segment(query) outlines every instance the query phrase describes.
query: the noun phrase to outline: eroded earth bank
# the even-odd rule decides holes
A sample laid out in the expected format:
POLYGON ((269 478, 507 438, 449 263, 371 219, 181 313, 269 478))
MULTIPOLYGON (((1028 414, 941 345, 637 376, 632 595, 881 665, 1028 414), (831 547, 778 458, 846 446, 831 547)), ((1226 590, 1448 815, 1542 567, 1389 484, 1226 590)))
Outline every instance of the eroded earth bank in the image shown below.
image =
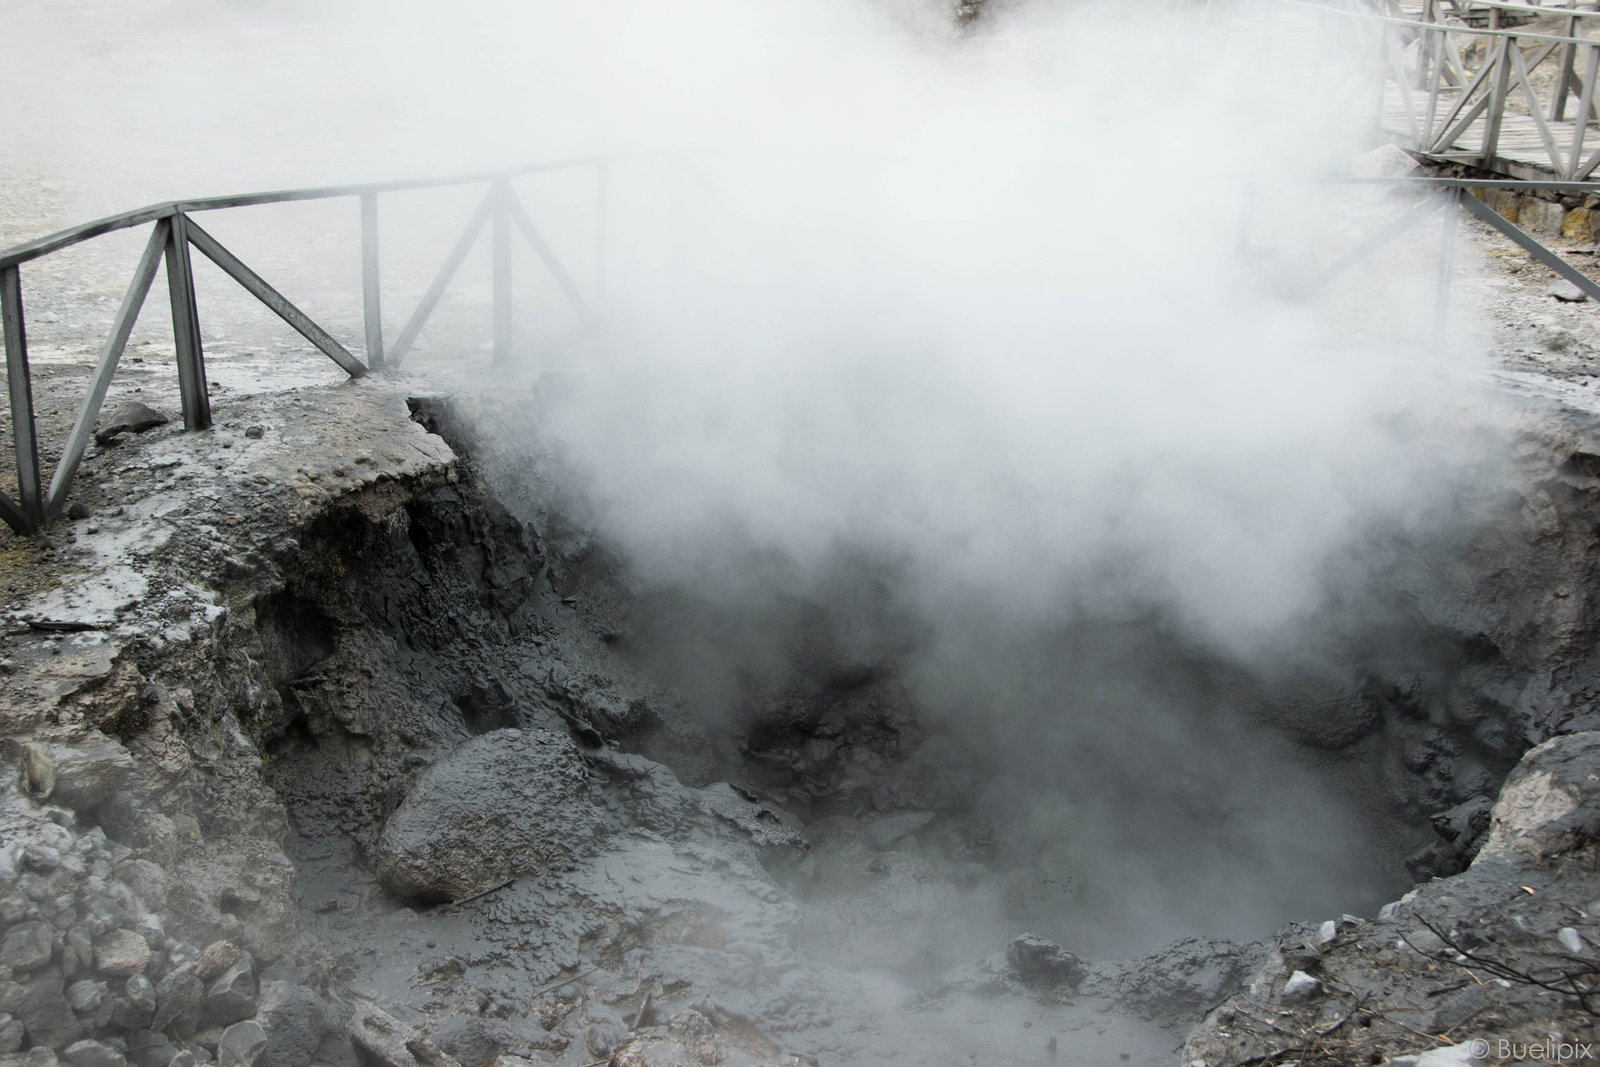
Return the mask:
POLYGON ((1156 611, 1074 614, 1022 634, 970 627, 970 692, 929 666, 928 635, 905 608, 895 562, 842 549, 807 590, 776 582, 751 603, 640 583, 537 428, 551 390, 431 396, 419 382, 390 379, 223 401, 211 433, 129 433, 89 454, 78 520, 5 545, 4 726, 9 739, 0 861, 0 1050, 8 1067, 234 1064, 286 1067, 675 1064, 1385 1063, 1481 1037, 1592 1039, 1600 902, 1599 658, 1600 424, 1551 403, 1497 394, 1416 432, 1460 487, 1452 523, 1369 531, 1316 658, 1271 669, 1194 645, 1156 611))

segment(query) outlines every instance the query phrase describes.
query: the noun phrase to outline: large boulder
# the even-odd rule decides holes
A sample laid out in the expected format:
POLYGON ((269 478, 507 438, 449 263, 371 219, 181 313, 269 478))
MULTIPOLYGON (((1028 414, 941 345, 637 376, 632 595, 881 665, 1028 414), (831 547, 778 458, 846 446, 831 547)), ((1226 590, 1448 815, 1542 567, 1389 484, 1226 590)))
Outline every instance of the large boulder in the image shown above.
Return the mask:
POLYGON ((376 846, 375 869, 384 886, 400 895, 428 900, 460 900, 524 874, 550 869, 564 869, 591 851, 600 829, 599 813, 590 795, 585 767, 569 738, 544 730, 503 729, 469 740, 425 771, 386 823, 376 846))

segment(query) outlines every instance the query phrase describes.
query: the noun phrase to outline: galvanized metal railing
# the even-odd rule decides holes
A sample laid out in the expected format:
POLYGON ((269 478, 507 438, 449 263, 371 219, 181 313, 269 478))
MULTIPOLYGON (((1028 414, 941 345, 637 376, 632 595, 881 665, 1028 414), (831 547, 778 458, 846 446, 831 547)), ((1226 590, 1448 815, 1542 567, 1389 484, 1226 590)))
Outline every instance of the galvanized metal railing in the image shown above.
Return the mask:
POLYGON ((550 272, 586 325, 592 325, 605 289, 608 169, 615 156, 592 156, 508 170, 437 179, 308 188, 160 203, 87 223, 0 251, 0 328, 3 332, 19 499, 0 491, 0 517, 17 533, 30 534, 61 514, 118 364, 158 270, 165 263, 183 418, 187 430, 203 430, 211 425, 210 399, 190 248, 197 250, 353 377, 401 364, 486 225, 492 234, 493 352, 497 363, 512 355, 512 229, 517 231, 550 272), (152 230, 92 372, 89 388, 49 480, 45 485, 33 402, 20 266, 105 234, 153 223, 152 230), (194 215, 229 208, 340 198, 358 199, 360 210, 365 363, 199 225, 194 215), (487 190, 392 347, 385 351, 381 319, 378 202, 384 193, 484 184, 487 190), (511 184, 514 179, 528 174, 593 167, 595 178, 596 232, 593 300, 586 297, 536 226, 511 184))

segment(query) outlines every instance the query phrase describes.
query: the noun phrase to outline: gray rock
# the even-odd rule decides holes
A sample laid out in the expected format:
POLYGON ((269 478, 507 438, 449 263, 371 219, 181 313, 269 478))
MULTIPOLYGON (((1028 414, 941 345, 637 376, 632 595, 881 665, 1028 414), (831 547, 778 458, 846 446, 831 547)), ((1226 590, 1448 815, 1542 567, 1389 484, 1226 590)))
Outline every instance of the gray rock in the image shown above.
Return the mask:
POLYGON ((59 972, 52 969, 41 972, 22 982, 23 996, 15 1014, 24 1022, 28 1040, 34 1045, 44 1045, 54 1049, 62 1048, 83 1036, 83 1028, 63 993, 63 979, 59 972))
POLYGON ((35 970, 49 963, 53 955, 55 930, 48 924, 41 921, 31 921, 22 923, 12 928, 0 942, 0 965, 10 966, 14 971, 23 972, 35 970))
POLYGON ((93 967, 93 941, 92 936, 84 926, 80 925, 74 927, 67 932, 66 939, 67 947, 81 967, 93 967))
POLYGON ((1012 940, 1007 949, 1007 961, 1024 984, 1039 987, 1056 987, 1064 984, 1075 988, 1087 973, 1088 967, 1081 958, 1050 941, 1030 934, 1024 934, 1012 940))
POLYGON ((66 993, 68 1001, 75 1013, 82 1015, 95 1013, 101 1006, 107 994, 107 986, 105 982, 85 979, 72 983, 67 989, 66 993))
POLYGON ((599 813, 591 798, 585 768, 570 740, 550 732, 503 729, 473 738, 427 769, 384 825, 375 853, 377 875, 386 887, 400 895, 430 900, 457 900, 517 876, 542 869, 566 867, 591 851, 600 827, 599 813))
POLYGON ((1588 294, 1570 281, 1560 280, 1548 287, 1546 293, 1560 302, 1571 303, 1583 302, 1588 300, 1588 294))
POLYGON ((260 1024, 253 1021, 241 1021, 231 1025, 224 1030, 218 1045, 218 1067, 253 1067, 267 1049, 268 1041, 267 1035, 260 1024))
POLYGON ((1297 970, 1290 975, 1283 988, 1282 996, 1285 1001, 1300 1001, 1312 999, 1321 994, 1322 990, 1322 982, 1303 971, 1297 970))
POLYGON ((357 1001, 346 1030, 364 1063, 381 1067, 417 1067, 417 1060, 406 1044, 417 1036, 413 1030, 371 1002, 357 1001))
POLYGON ((19 983, 10 980, 0 981, 0 1011, 14 1015, 20 1011, 25 995, 25 990, 19 983))
POLYGON ((129 858, 115 865, 112 872, 115 877, 126 884, 136 895, 146 909, 158 909, 165 905, 169 880, 165 871, 155 863, 141 858, 129 858))
POLYGON ((71 745, 37 741, 24 743, 21 751, 25 780, 31 793, 39 800, 47 799, 78 811, 85 811, 99 805, 125 786, 134 768, 134 761, 127 749, 112 739, 97 734, 94 738, 71 745))
POLYGON ((268 1044, 258 1067, 310 1067, 324 1039, 339 1034, 340 1023, 329 1011, 322 997, 305 987, 282 981, 261 981, 256 1017, 268 1032, 268 1044))
POLYGON ((121 434, 127 432, 142 433, 170 422, 168 417, 137 401, 128 401, 118 406, 101 420, 101 428, 94 433, 95 441, 105 447, 121 434))
POLYGON ((1429 1033, 1448 1032, 1486 1009, 1491 1004, 1491 997, 1485 990, 1491 987, 1473 985, 1450 995, 1442 1000, 1429 1018, 1425 1013, 1423 1017, 1427 1021, 1426 1028, 1429 1033))
POLYGON ((96 1040, 84 1039, 73 1043, 62 1050, 61 1059, 74 1067, 126 1067, 127 1059, 123 1054, 96 1040))
POLYGON ((1572 927, 1563 927, 1557 933, 1557 941, 1565 951, 1574 955, 1584 955, 1586 947, 1584 940, 1580 934, 1572 927))
POLYGON ((1138 1016, 1159 1024, 1185 1030, 1206 1011, 1246 985, 1250 974, 1265 960, 1268 951, 1259 944, 1241 944, 1213 938, 1187 938, 1131 963, 1098 965, 1080 987, 1081 993, 1114 1000, 1138 1016))
POLYGON ((149 964, 151 955, 149 946, 140 935, 130 930, 119 929, 110 931, 96 941, 94 953, 94 964, 96 971, 108 977, 125 977, 144 972, 149 964))
POLYGON ((157 1009, 150 1028, 165 1031, 179 1038, 187 1037, 200 1026, 206 990, 191 963, 170 971, 156 986, 157 1009))
POLYGON ((220 974, 206 990, 203 1008, 203 1017, 206 1025, 225 1027, 255 1015, 257 1003, 257 983, 251 954, 241 953, 235 962, 220 974))
POLYGON ((197 972, 204 982, 213 982, 238 962, 243 954, 241 949, 231 941, 220 940, 212 943, 196 955, 197 972))
POLYGON ((119 1027, 130 1030, 146 1029, 153 1018, 157 1005, 154 987, 146 976, 139 974, 129 978, 125 985, 124 994, 114 1000, 112 1020, 119 1027))
POLYGON ((22 1022, 9 1014, 0 1014, 0 1054, 7 1054, 16 1052, 21 1049, 25 1039, 25 1028, 22 1022))
POLYGON ((178 1052, 165 1035, 156 1030, 140 1029, 128 1035, 127 1060, 136 1067, 168 1067, 178 1052))
POLYGON ((28 1050, 21 1058, 23 1067, 57 1067, 59 1060, 53 1049, 43 1046, 38 1046, 28 1050))

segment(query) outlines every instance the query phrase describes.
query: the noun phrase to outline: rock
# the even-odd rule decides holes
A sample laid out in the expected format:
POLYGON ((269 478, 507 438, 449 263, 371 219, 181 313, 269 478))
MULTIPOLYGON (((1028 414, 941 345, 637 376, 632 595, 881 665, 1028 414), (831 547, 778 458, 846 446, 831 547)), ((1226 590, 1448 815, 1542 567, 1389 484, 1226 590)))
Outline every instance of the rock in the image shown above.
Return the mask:
POLYGON ((1563 927, 1557 933, 1557 941, 1566 952, 1575 955, 1584 955, 1586 947, 1584 940, 1580 934, 1572 927, 1563 927))
POLYGON ((257 424, 253 424, 245 428, 244 432, 246 437, 250 439, 261 439, 264 435, 264 426, 257 424))
POLYGON ((1522 198, 1514 191, 1505 189, 1491 189, 1483 191, 1481 198, 1484 203, 1508 221, 1514 223, 1518 222, 1521 203, 1522 198))
POLYGON ((147 1028, 153 1018, 157 1005, 154 986, 144 974, 137 974, 130 977, 125 984, 123 996, 116 999, 113 1011, 113 1022, 124 1029, 135 1030, 147 1028))
MULTIPOLYGON (((346 1032, 365 1063, 382 1067, 417 1067, 417 1059, 406 1043, 420 1038, 413 1030, 369 1001, 356 1001, 346 1032)), ((428 1067, 460 1067, 455 1061, 442 1053, 443 1062, 428 1067)))
POLYGON ((465 1067, 481 1067, 494 1061, 513 1044, 505 1030, 505 1024, 498 1021, 469 1017, 452 1023, 434 1033, 434 1040, 444 1053, 465 1067))
POLYGON ((256 1012, 257 986, 252 957, 248 953, 238 954, 236 961, 218 976, 206 990, 202 1017, 207 1025, 225 1027, 253 1016, 256 1012))
POLYGON ((96 1040, 84 1039, 73 1043, 62 1050, 61 1059, 73 1067, 125 1067, 127 1060, 123 1054, 96 1040))
POLYGON ((1082 959, 1052 942, 1030 934, 1024 934, 1012 940, 1006 951, 1007 961, 1024 984, 1041 987, 1054 987, 1064 984, 1075 988, 1089 970, 1082 959))
POLYGON ((242 958, 242 950, 231 941, 219 940, 209 944, 196 958, 198 976, 205 982, 213 982, 242 958))
POLYGON ((1338 936, 1338 922, 1334 920, 1327 920, 1320 925, 1317 937, 1317 945, 1324 946, 1331 944, 1338 936))
POLYGON ((1491 987, 1473 985, 1452 994, 1441 1001, 1430 1017, 1426 1015, 1426 1030, 1431 1033, 1449 1032, 1484 1011, 1491 1003, 1491 997, 1485 990, 1491 987))
POLYGON ((117 863, 112 872, 115 877, 127 885, 136 895, 141 903, 148 909, 159 909, 165 905, 169 882, 168 874, 158 865, 144 858, 130 858, 117 863))
POLYGON ((128 1061, 136 1067, 167 1067, 177 1055, 177 1050, 164 1035, 158 1031, 147 1029, 141 1029, 129 1034, 126 1055, 128 1061))
POLYGON ((1554 297, 1557 301, 1571 303, 1588 301, 1588 294, 1571 281, 1561 280, 1550 285, 1546 291, 1547 295, 1554 297))
POLYGON ((1281 995, 1285 1001, 1309 1000, 1319 995, 1322 990, 1322 983, 1302 970, 1295 970, 1285 984, 1281 995))
POLYGON ((1586 732, 1556 737, 1529 750, 1509 776, 1491 813, 1490 828, 1473 864, 1544 862, 1600 839, 1600 791, 1591 780, 1592 769, 1600 760, 1600 733, 1586 732))
POLYGON ((24 1024, 28 1040, 34 1045, 44 1045, 54 1049, 62 1048, 83 1036, 83 1027, 63 993, 63 980, 60 973, 54 969, 40 972, 33 977, 20 983, 23 989, 21 1001, 14 1013, 24 1024))
POLYGON ((170 422, 168 417, 137 401, 129 401, 120 405, 101 420, 101 428, 94 433, 95 442, 106 447, 124 432, 142 433, 170 422))
POLYGON ((21 1058, 23 1067, 58 1067, 59 1059, 53 1050, 44 1046, 36 1046, 28 1050, 21 1058))
POLYGON ((82 1015, 92 1015, 101 1007, 107 992, 107 986, 104 982, 85 979, 71 984, 66 991, 68 1001, 75 1013, 82 1015))
POLYGON ((21 1049, 25 1039, 25 1028, 22 1022, 9 1014, 0 1014, 0 1054, 7 1054, 16 1052, 21 1049))
POLYGON ((224 1030, 218 1045, 217 1060, 219 1067, 253 1067, 267 1047, 267 1034, 259 1023, 252 1021, 241 1021, 230 1025, 224 1030))
POLYGON ((1436 832, 1445 840, 1455 845, 1462 850, 1470 850, 1489 826, 1492 801, 1488 796, 1480 794, 1452 808, 1433 816, 1431 822, 1436 832))
POLYGON ((41 921, 23 922, 12 928, 0 942, 0 965, 10 966, 14 971, 25 972, 34 970, 49 963, 52 957, 54 948, 54 930, 49 924, 41 921))
POLYGON ((458 900, 522 874, 545 868, 563 868, 590 852, 601 827, 598 812, 590 796, 585 767, 568 739, 549 732, 501 729, 469 740, 426 770, 386 822, 375 849, 376 872, 385 886, 400 895, 428 900, 458 900))
POLYGON ((268 1032, 268 1044, 258 1067, 310 1067, 324 1041, 339 1034, 340 1021, 328 1011, 322 998, 303 986, 281 981, 262 981, 259 985, 256 1017, 268 1032))
POLYGON ((1569 211, 1562 222, 1562 235, 1569 239, 1587 243, 1595 241, 1597 236, 1596 229, 1600 221, 1600 213, 1586 207, 1578 207, 1569 211))
POLYGON ((131 930, 120 929, 110 931, 96 942, 94 952, 94 967, 100 974, 110 977, 125 977, 144 972, 150 961, 150 949, 144 938, 131 930))
POLYGON ((1404 942, 1418 952, 1430 956, 1436 956, 1444 954, 1448 951, 1448 947, 1440 937, 1424 926, 1404 932, 1404 942))
POLYGON ((1463 1067, 1484 1062, 1475 1054, 1473 1042, 1468 1041, 1453 1045, 1426 1051, 1414 1058, 1415 1067, 1463 1067))
POLYGON ((204 985, 190 964, 172 970, 156 986, 157 1009, 150 1028, 165 1031, 179 1038, 187 1037, 199 1027, 206 993, 204 985))
POLYGON ((1259 944, 1242 944, 1213 938, 1187 938, 1131 963, 1098 964, 1078 989, 1086 995, 1115 1000, 1138 1016, 1162 1025, 1187 1029, 1197 1018, 1245 985, 1251 972, 1265 960, 1268 951, 1259 944))
POLYGON ((1524 196, 1519 206, 1517 224, 1528 233, 1540 236, 1555 236, 1561 234, 1566 211, 1561 204, 1531 196, 1524 196))

